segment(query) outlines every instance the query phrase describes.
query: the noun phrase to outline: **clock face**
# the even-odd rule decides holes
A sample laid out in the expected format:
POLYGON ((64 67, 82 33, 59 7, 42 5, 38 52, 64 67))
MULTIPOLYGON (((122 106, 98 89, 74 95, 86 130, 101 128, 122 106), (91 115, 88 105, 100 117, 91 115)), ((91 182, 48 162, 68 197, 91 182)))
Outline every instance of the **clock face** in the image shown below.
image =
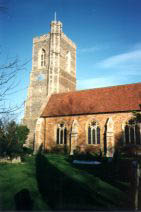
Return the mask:
POLYGON ((37 80, 40 81, 45 79, 44 75, 43 74, 39 74, 37 77, 37 80))

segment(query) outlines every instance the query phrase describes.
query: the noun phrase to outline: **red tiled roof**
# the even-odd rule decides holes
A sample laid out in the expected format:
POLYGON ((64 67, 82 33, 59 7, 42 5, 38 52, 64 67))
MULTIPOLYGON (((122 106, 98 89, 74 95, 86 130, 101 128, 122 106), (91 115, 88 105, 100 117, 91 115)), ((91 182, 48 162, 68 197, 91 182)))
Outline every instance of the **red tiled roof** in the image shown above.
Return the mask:
POLYGON ((53 94, 50 98, 41 116, 42 117, 51 117, 69 115, 90 114, 99 113, 120 112, 137 110, 141 110, 139 104, 141 104, 141 83, 136 83, 138 84, 132 84, 116 86, 100 88, 78 91, 63 93, 57 94, 53 94))

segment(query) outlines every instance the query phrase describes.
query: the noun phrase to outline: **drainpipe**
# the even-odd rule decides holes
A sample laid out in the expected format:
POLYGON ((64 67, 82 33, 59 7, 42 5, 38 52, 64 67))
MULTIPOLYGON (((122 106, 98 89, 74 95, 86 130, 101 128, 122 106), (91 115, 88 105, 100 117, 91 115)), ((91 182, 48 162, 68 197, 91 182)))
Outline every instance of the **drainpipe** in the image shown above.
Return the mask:
POLYGON ((46 118, 44 118, 44 136, 43 149, 45 151, 46 138, 46 118))

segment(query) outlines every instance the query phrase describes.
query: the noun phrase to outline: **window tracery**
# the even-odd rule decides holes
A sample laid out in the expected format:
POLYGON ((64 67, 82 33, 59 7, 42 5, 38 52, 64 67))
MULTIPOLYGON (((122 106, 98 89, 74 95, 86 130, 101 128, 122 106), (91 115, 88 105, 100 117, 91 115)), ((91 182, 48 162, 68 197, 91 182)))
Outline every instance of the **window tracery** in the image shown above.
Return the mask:
POLYGON ((40 68, 41 66, 41 68, 46 66, 46 53, 45 49, 41 48, 43 49, 41 49, 40 48, 39 55, 38 59, 39 57, 38 62, 40 68))
POLYGON ((141 143, 141 123, 134 122, 130 123, 130 121, 128 122, 126 122, 123 127, 124 135, 124 143, 127 144, 135 144, 140 145, 141 143))
POLYGON ((56 143, 59 144, 65 144, 63 145, 67 144, 67 129, 64 123, 60 123, 59 125, 58 123, 57 130, 57 138, 56 143))
POLYGON ((91 121, 88 125, 88 144, 100 144, 100 128, 97 122, 95 121, 91 121))
POLYGON ((41 67, 45 66, 46 64, 46 59, 45 61, 46 57, 46 51, 43 49, 42 48, 41 55, 41 67))

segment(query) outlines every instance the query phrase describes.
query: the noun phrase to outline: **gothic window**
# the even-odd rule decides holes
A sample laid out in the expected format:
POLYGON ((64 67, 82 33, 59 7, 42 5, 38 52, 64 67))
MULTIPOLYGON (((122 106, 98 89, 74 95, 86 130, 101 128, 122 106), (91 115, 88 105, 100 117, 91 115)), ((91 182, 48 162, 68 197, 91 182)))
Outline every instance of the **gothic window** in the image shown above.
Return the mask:
POLYGON ((71 54, 69 50, 66 55, 66 71, 69 72, 71 71, 71 54))
POLYGON ((67 131, 66 127, 64 123, 62 123, 58 125, 57 128, 57 144, 66 144, 67 142, 67 131))
POLYGON ((88 126, 88 144, 100 144, 100 128, 98 124, 96 123, 98 122, 92 121, 88 126))
POLYGON ((124 143, 127 144, 141 144, 141 123, 129 123, 129 122, 125 124, 124 127, 124 143))
POLYGON ((40 49, 39 54, 39 66, 41 67, 45 67, 46 65, 46 51, 44 49, 40 49))
POLYGON ((41 56, 41 67, 45 66, 46 64, 46 60, 45 62, 46 57, 46 53, 44 49, 42 49, 41 56))

